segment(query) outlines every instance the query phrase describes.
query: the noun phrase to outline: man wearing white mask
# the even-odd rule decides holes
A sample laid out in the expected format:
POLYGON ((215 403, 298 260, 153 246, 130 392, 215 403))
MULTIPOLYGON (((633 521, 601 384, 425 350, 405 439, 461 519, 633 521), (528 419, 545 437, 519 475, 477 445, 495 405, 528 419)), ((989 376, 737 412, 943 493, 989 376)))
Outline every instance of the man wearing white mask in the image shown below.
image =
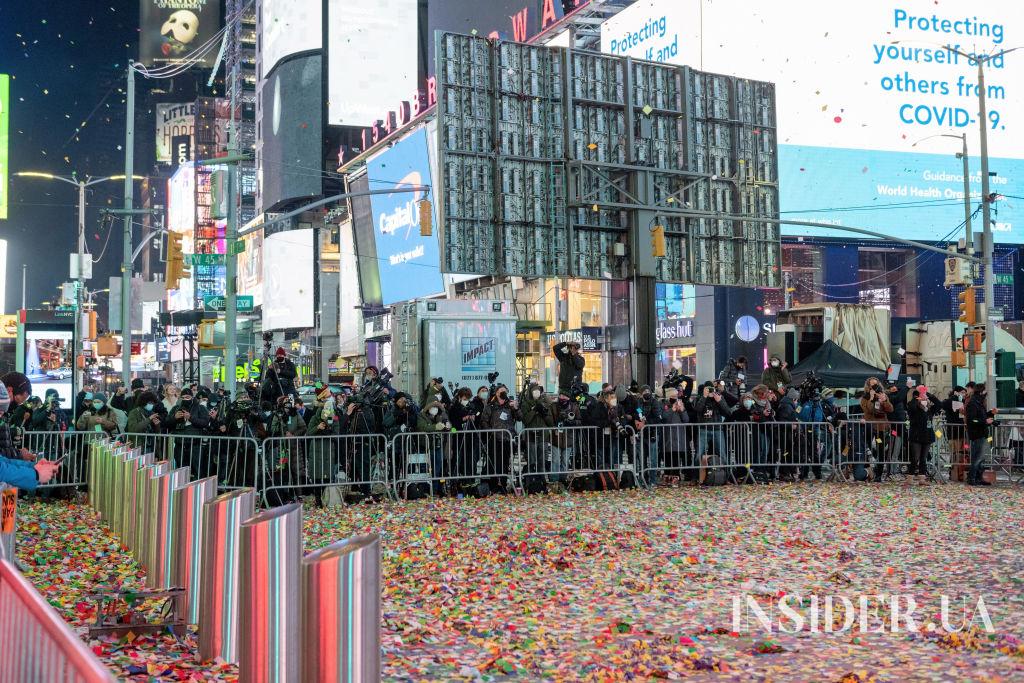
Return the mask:
POLYGON ((784 393, 784 389, 790 385, 792 381, 791 375, 788 369, 788 364, 780 359, 776 354, 769 358, 769 363, 762 373, 761 382, 770 389, 780 395, 784 393))

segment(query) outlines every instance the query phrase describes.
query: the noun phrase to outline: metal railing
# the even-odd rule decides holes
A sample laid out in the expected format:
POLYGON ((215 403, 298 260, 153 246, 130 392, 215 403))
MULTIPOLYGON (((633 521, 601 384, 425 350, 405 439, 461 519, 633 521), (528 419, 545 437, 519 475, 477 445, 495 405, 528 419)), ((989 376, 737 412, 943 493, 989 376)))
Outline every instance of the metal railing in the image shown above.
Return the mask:
POLYGON ((496 490, 512 491, 513 485, 512 474, 513 460, 518 454, 518 442, 514 435, 504 430, 469 430, 465 431, 409 432, 394 435, 390 445, 389 469, 394 495, 404 499, 434 495, 466 493, 472 495, 485 495, 496 490))
POLYGON ((63 459, 60 467, 49 482, 37 488, 47 490, 87 486, 88 462, 90 451, 90 444, 98 439, 107 439, 106 434, 86 432, 30 431, 22 434, 21 445, 31 452, 52 461, 63 459))
POLYGON ((557 483, 572 487, 576 482, 601 473, 615 474, 619 481, 630 473, 636 482, 642 482, 641 468, 638 463, 641 454, 638 446, 637 433, 631 427, 601 429, 590 426, 572 426, 568 427, 532 428, 523 430, 518 436, 519 457, 515 460, 514 475, 521 488, 527 492, 535 492, 545 489, 550 484, 557 483))
POLYGON ((190 479, 195 480, 210 477, 216 477, 220 491, 242 488, 255 488, 261 481, 259 467, 262 451, 261 444, 254 438, 215 435, 167 434, 129 434, 118 437, 147 453, 153 453, 155 461, 169 461, 174 468, 187 467, 190 471, 190 479))
POLYGON ((321 505, 327 496, 331 501, 351 495, 371 496, 387 494, 389 445, 384 435, 363 435, 304 436, 267 438, 262 444, 257 487, 264 503, 273 506, 288 502, 297 496, 311 493, 321 505))
POLYGON ((54 681, 69 683, 112 683, 115 679, 54 609, 9 562, 0 559, 0 643, 3 643, 0 665, 0 683, 50 683, 54 681))

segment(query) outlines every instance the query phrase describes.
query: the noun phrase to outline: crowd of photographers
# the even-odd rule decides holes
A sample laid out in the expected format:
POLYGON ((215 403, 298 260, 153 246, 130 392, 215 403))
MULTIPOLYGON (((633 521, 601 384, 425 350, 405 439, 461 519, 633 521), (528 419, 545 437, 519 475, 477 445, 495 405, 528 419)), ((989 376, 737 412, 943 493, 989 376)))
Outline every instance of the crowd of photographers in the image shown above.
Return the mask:
MULTIPOLYGON (((956 387, 944 401, 909 383, 904 387, 872 377, 853 397, 860 414, 848 416, 844 391, 830 391, 812 376, 795 387, 786 364, 773 356, 757 383, 748 376, 745 358, 730 359, 716 380, 698 384, 674 366, 657 392, 647 385, 605 386, 592 395, 581 378, 586 363, 577 343, 558 343, 552 350, 559 364, 558 391, 550 395, 537 383, 528 384, 516 395, 493 374, 479 387, 456 386, 435 376, 417 397, 393 390, 388 371, 369 366, 352 392, 317 383, 312 400, 297 396, 295 367, 280 348, 260 381, 245 386, 233 400, 220 389, 169 384, 149 388, 139 379, 107 396, 95 386, 84 386, 71 406, 63 406, 54 389, 36 398, 25 375, 10 372, 10 402, 0 428, 0 482, 10 461, 60 457, 61 447, 23 448, 41 444, 38 433, 80 432, 129 435, 136 442, 160 433, 194 437, 242 437, 250 442, 276 438, 284 442, 267 472, 257 472, 253 453, 219 451, 210 459, 210 438, 174 446, 176 465, 192 467, 194 477, 217 475, 223 484, 250 485, 269 475, 283 501, 313 483, 318 501, 343 470, 363 498, 378 497, 380 492, 360 483, 379 479, 381 443, 392 442, 398 434, 445 435, 445 446, 413 440, 396 449, 390 477, 400 480, 408 475, 405 450, 429 451, 433 470, 464 481, 475 492, 507 489, 512 439, 525 443, 524 482, 529 492, 567 487, 614 488, 636 485, 634 469, 619 467, 626 461, 645 467, 643 479, 652 484, 691 480, 700 485, 740 481, 819 479, 840 448, 855 481, 880 480, 894 463, 909 462, 910 481, 926 482, 926 458, 936 435, 931 419, 941 411, 954 452, 970 451, 969 484, 982 485, 981 462, 994 412, 985 407, 984 385, 956 387), (331 440, 307 439, 301 447, 286 442, 289 437, 326 437, 343 435, 363 437, 342 448, 331 440), (568 471, 599 470, 593 476, 569 478, 568 471)), ((951 477, 961 479, 965 470, 955 457, 951 477)), ((435 483, 433 493, 459 493, 435 483)))

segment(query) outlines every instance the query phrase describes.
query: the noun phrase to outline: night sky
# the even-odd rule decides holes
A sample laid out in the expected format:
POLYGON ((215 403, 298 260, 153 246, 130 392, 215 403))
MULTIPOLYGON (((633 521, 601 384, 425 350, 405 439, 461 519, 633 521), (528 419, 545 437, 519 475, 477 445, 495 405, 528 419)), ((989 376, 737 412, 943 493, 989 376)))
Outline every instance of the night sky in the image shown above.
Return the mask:
MULTIPOLYGON (((16 171, 41 171, 55 174, 100 177, 124 172, 124 75, 128 58, 137 58, 138 0, 75 0, 71 2, 0 2, 0 73, 11 74, 10 159, 10 219, 0 222, 0 236, 8 241, 6 312, 20 308, 22 264, 28 263, 27 304, 30 309, 56 296, 56 287, 68 278, 68 256, 76 247, 77 189, 53 180, 13 177, 16 171)), ((88 192, 86 240, 89 251, 102 259, 94 266, 94 278, 87 286, 96 289, 106 288, 108 276, 120 274, 121 224, 116 225, 112 235, 100 222, 99 208, 121 206, 122 180, 94 185, 88 192)), ((136 161, 136 174, 149 172, 148 158, 136 161)), ((136 131, 136 135, 153 136, 153 131, 136 131)))

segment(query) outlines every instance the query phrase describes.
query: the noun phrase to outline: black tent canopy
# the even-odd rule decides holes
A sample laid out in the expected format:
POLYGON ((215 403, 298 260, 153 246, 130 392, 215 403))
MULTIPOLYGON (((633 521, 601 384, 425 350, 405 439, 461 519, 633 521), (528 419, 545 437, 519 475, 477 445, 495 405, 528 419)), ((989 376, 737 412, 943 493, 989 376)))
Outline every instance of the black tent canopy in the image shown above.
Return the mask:
POLYGON ((829 340, 809 356, 800 361, 791 371, 793 385, 799 385, 812 373, 823 382, 825 387, 834 388, 854 388, 863 386, 868 377, 875 376, 884 382, 886 370, 874 367, 854 356, 829 340))

